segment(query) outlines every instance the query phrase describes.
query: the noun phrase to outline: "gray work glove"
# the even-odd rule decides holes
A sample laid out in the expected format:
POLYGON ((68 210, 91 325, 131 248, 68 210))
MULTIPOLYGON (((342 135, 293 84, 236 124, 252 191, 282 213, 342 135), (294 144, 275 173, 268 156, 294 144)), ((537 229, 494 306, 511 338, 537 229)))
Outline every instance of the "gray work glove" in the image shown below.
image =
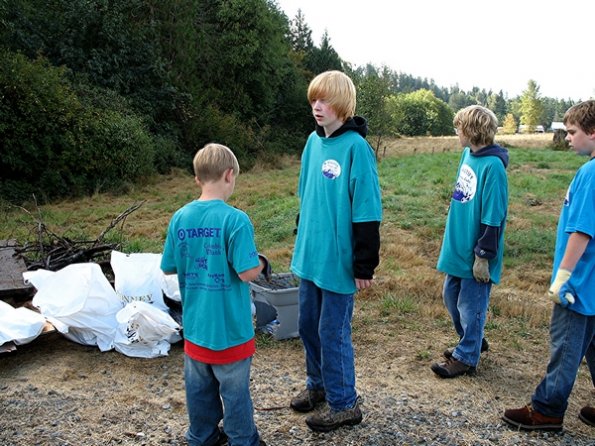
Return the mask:
POLYGON ((269 261, 267 257, 261 254, 258 254, 259 260, 261 260, 263 264, 264 265, 262 270, 261 273, 265 278, 269 282, 272 276, 272 268, 269 261))
POLYGON ((488 259, 481 258, 475 255, 475 260, 473 266, 473 275, 476 281, 485 283, 489 283, 490 281, 489 263, 488 259))

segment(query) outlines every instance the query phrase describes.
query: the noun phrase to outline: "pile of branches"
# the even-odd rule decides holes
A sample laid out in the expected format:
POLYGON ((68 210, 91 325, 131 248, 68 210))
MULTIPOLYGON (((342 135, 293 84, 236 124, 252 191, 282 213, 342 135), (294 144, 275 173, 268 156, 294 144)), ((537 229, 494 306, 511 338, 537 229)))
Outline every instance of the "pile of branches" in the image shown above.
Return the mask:
MULTIPOLYGON (((119 225, 123 225, 128 216, 142 206, 144 201, 130 207, 113 219, 109 225, 99 235, 95 240, 72 240, 67 237, 58 235, 50 230, 40 217, 36 218, 36 235, 24 244, 14 247, 16 255, 20 255, 24 260, 28 270, 46 269, 52 271, 56 271, 74 263, 94 262, 103 265, 110 260, 111 250, 120 250, 122 243, 110 243, 105 240, 106 235, 113 229, 119 225)), ((24 211, 32 215, 29 211, 24 211)))

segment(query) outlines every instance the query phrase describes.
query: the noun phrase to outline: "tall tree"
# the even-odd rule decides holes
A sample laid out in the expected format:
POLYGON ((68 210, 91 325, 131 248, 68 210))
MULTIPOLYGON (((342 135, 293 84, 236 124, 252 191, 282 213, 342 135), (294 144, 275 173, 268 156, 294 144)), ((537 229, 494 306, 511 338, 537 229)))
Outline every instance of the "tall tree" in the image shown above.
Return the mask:
POLYGON ((387 99, 391 94, 390 84, 391 80, 389 67, 384 66, 378 70, 373 65, 368 65, 365 70, 365 73, 350 73, 354 79, 357 90, 357 113, 367 119, 370 135, 373 139, 373 144, 377 157, 380 155, 380 151, 382 140, 389 133, 391 126, 391 118, 387 106, 387 99))
POLYGON ((336 51, 330 43, 330 38, 326 29, 323 35, 322 35, 320 47, 313 47, 306 59, 306 67, 315 75, 330 70, 342 70, 343 66, 343 62, 336 51))
POLYGON ((492 93, 488 96, 487 101, 487 107, 494 112, 498 119, 500 123, 502 123, 507 113, 507 109, 506 100, 504 97, 502 90, 500 90, 498 94, 492 93))
POLYGON ((539 85, 533 80, 529 80, 527 88, 522 94, 520 100, 520 122, 524 127, 525 131, 530 133, 535 131, 536 126, 539 125, 542 116, 543 108, 542 100, 540 98, 539 85))
POLYGON ((303 53, 305 54, 311 51, 314 46, 312 38, 312 31, 306 22, 305 17, 301 9, 298 9, 297 13, 294 19, 291 20, 290 25, 290 31, 289 35, 292 47, 294 51, 303 53))

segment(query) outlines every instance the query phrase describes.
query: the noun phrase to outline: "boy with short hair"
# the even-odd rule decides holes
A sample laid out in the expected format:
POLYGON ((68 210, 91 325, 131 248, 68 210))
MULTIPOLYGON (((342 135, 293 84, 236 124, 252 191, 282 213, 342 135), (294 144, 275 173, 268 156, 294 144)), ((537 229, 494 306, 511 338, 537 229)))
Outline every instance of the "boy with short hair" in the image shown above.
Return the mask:
POLYGON ((303 151, 298 190, 300 210, 295 248, 291 264, 292 271, 301 279, 299 289, 299 332, 304 345, 306 361, 306 388, 291 400, 290 406, 298 412, 309 412, 326 400, 329 409, 308 417, 305 422, 312 430, 326 432, 344 425, 354 425, 361 422, 362 415, 355 386, 355 369, 351 330, 355 291, 372 286, 374 270, 378 264, 380 243, 379 228, 382 216, 381 197, 374 152, 366 140, 367 124, 363 118, 355 116, 356 96, 355 86, 349 77, 340 71, 329 71, 316 76, 310 83, 307 94, 316 123, 315 131, 310 134, 303 151))
POLYGON ((448 349, 444 351, 445 361, 431 365, 432 371, 442 378, 451 378, 475 373, 482 352, 489 348, 484 336, 484 329, 492 284, 499 283, 502 267, 504 244, 504 233, 508 202, 508 186, 506 170, 509 158, 507 150, 494 143, 498 122, 492 110, 474 104, 458 111, 453 121, 460 143, 464 149, 459 165, 456 183, 448 213, 442 246, 436 269, 446 274, 443 289, 443 299, 459 338, 459 344, 453 349, 448 349))
MULTIPOLYGON (((575 105, 566 112, 563 120, 567 131, 566 139, 578 154, 589 156, 589 160, 579 168, 566 193, 559 219, 554 257, 552 282, 548 292, 549 297, 554 303, 550 329, 550 345, 551 355, 546 374, 534 392, 530 405, 517 409, 509 409, 504 412, 503 420, 511 425, 524 430, 561 430, 568 400, 581 363, 584 356, 595 385, 595 167, 595 100, 589 100, 575 105)), ((580 410, 579 418, 588 425, 595 426, 595 408, 586 405, 580 410)))
POLYGON ((175 212, 169 224, 161 265, 165 274, 178 274, 181 294, 185 358, 184 365, 187 405, 190 425, 185 437, 191 446, 223 444, 229 436, 229 444, 241 446, 264 445, 255 426, 249 386, 251 359, 255 351, 251 304, 248 282, 256 279, 263 269, 269 272, 268 261, 256 251, 252 224, 247 214, 225 203, 234 191, 236 178, 239 173, 239 164, 234 154, 228 147, 218 144, 208 144, 197 152, 194 161, 195 182, 201 189, 200 197, 175 212), (222 419, 225 432, 219 430, 218 424, 222 419))

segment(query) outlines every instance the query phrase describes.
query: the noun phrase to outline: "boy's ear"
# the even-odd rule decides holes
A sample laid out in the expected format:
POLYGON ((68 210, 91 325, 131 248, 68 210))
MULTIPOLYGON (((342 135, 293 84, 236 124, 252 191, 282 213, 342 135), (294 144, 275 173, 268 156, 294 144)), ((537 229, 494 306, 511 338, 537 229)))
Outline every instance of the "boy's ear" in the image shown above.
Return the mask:
POLYGON ((232 168, 230 168, 226 170, 224 174, 225 181, 229 183, 230 182, 233 180, 234 172, 232 168))
POLYGON ((202 187, 202 185, 198 177, 196 175, 194 178, 195 182, 198 185, 196 186, 202 187))

